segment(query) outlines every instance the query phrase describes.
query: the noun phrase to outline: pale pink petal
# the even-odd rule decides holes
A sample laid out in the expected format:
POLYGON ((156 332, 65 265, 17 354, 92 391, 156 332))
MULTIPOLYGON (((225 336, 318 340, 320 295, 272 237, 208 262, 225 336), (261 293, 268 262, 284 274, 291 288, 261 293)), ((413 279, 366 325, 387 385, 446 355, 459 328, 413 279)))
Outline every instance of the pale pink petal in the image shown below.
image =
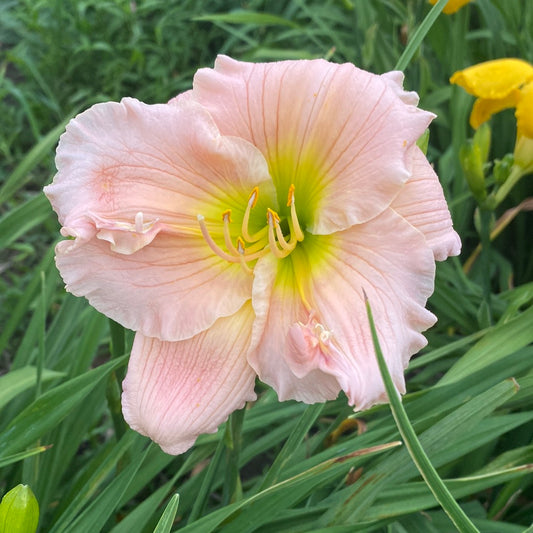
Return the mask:
POLYGON ((410 174, 410 155, 412 147, 434 116, 404 102, 414 99, 397 87, 397 81, 360 70, 350 64, 337 65, 323 60, 295 61, 261 64, 238 62, 220 55, 213 69, 202 69, 197 72, 193 86, 193 95, 212 115, 222 133, 242 137, 257 146, 265 156, 281 202, 291 184, 295 185, 296 202, 305 197, 305 206, 300 206, 298 213, 309 232, 325 234, 371 219, 388 206, 410 174))
POLYGON ((261 378, 277 390, 281 389, 285 398, 293 397, 305 401, 318 401, 320 395, 314 388, 314 376, 321 375, 320 384, 326 383, 324 376, 330 375, 347 394, 350 404, 363 409, 386 399, 384 388, 377 365, 364 302, 363 289, 367 293, 373 312, 382 348, 395 384, 402 393, 405 389, 403 373, 410 357, 427 343, 421 332, 432 326, 436 319, 424 306, 433 289, 435 267, 433 255, 422 234, 390 208, 371 221, 328 236, 314 236, 311 243, 302 242, 302 253, 293 259, 294 275, 290 276, 291 268, 277 266, 278 276, 285 271, 285 279, 276 280, 270 291, 263 287, 255 288, 261 275, 268 274, 266 267, 256 273, 252 301, 257 316, 249 361, 261 378), (287 369, 292 370, 293 378, 285 376, 287 369))
POLYGON ((137 334, 130 359, 126 378, 123 383, 122 406, 125 420, 135 430, 157 442, 166 453, 181 454, 190 448, 200 434, 216 432, 217 428, 234 411, 243 407, 247 401, 253 401, 256 397, 254 392, 255 374, 244 357, 249 344, 253 318, 252 306, 248 303, 236 315, 220 319, 208 330, 188 340, 177 342, 164 342, 137 334))
POLYGON ((452 222, 442 188, 435 172, 420 149, 416 147, 414 152, 413 159, 412 177, 407 181, 397 197, 393 200, 391 207, 411 224, 425 235, 427 244, 433 251, 435 259, 441 261, 450 256, 459 255, 461 248, 461 242, 459 237, 453 229, 452 222))
MULTIPOLYGON (((147 105, 132 99, 126 99, 119 103, 98 104, 80 115, 70 123, 61 139, 57 156, 58 174, 45 191, 59 217, 63 235, 75 237, 75 241, 65 241, 57 247, 57 264, 69 290, 79 296, 86 296, 96 308, 127 327, 164 340, 178 340, 189 337, 210 326, 218 317, 233 314, 250 296, 251 277, 236 263, 229 263, 217 256, 202 237, 197 215, 203 215, 217 242, 223 244, 221 213, 231 208, 237 221, 245 210, 253 187, 260 186, 262 201, 276 202, 266 163, 260 152, 245 140, 221 136, 208 113, 196 103, 187 100, 171 105, 147 105)), ((231 235, 236 239, 240 227, 231 235)))
POLYGON ((253 332, 252 343, 248 358, 250 364, 258 374, 260 379, 274 388, 280 400, 295 399, 309 404, 335 399, 340 391, 340 386, 334 377, 315 368, 302 375, 292 371, 285 356, 289 341, 288 336, 289 328, 298 321, 306 319, 307 312, 301 300, 294 277, 280 269, 280 262, 271 255, 259 260, 254 270, 254 280, 252 301, 256 315, 253 332))
POLYGON ((250 193, 254 187, 263 184, 261 193, 274 195, 265 160, 257 149, 242 139, 223 137, 207 112, 194 102, 185 98, 174 104, 148 105, 127 97, 119 103, 111 102, 96 105, 73 119, 60 139, 56 160, 58 171, 52 184, 44 189, 64 229, 62 234, 89 239, 100 229, 104 229, 103 238, 112 242, 115 231, 117 240, 129 239, 122 235, 127 227, 134 227, 137 216, 140 212, 147 222, 157 221, 160 231, 180 231, 191 227, 197 230, 197 214, 217 218, 228 208, 244 211, 250 193))
POLYGON ((170 341, 191 337, 212 325, 218 317, 232 315, 250 298, 252 277, 243 270, 240 264, 230 263, 216 256, 202 239, 196 236, 178 235, 167 235, 161 233, 148 245, 130 256, 111 252, 107 242, 94 238, 80 245, 71 240, 61 241, 56 247, 56 263, 65 282, 67 290, 78 296, 85 296, 93 307, 130 329, 138 331, 147 336, 170 341))
POLYGON ((385 73, 381 75, 382 79, 389 83, 389 86, 394 90, 397 95, 403 102, 407 104, 416 106, 419 102, 419 97, 417 93, 413 91, 406 91, 403 89, 404 75, 403 71, 391 71, 385 73))

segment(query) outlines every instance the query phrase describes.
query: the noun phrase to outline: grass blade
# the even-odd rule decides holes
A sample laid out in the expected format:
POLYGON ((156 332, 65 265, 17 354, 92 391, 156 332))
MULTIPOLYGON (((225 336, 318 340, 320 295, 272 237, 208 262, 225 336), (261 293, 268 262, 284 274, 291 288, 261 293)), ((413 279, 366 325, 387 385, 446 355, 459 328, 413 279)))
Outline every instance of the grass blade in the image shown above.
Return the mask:
POLYGON ((470 520, 455 500, 436 471, 422 447, 407 416, 399 395, 393 383, 380 347, 369 301, 365 296, 365 302, 375 350, 380 371, 382 375, 389 400, 392 413, 398 428, 411 457, 436 499, 461 533, 479 533, 479 531, 470 520))

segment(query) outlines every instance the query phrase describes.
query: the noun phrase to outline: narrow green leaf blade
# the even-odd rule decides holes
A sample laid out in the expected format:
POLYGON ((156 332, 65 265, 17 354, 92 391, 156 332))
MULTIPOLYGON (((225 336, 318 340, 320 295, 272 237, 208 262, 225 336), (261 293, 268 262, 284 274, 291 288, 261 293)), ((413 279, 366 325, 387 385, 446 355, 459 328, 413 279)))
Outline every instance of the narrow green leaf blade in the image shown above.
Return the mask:
POLYGON ((0 457, 22 450, 54 427, 100 383, 110 372, 126 363, 127 355, 109 362, 48 391, 31 404, 14 419, 0 437, 0 457))
MULTIPOLYGON (((37 375, 37 369, 33 366, 27 366, 22 368, 14 370, 0 377, 0 409, 19 394, 35 386, 37 375)), ((42 382, 47 382, 56 379, 64 377, 65 373, 44 369, 42 375, 42 382)))
POLYGON ((174 494, 173 496, 167 505, 164 512, 155 529, 154 528, 154 533, 169 533, 171 530, 179 504, 179 494, 174 494))

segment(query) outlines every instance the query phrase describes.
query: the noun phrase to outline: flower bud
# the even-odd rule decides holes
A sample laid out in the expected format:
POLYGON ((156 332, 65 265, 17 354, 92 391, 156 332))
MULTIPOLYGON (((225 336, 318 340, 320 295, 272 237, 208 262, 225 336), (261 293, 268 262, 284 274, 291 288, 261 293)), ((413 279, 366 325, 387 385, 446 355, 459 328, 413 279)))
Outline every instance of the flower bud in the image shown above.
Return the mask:
POLYGON ((34 533, 37 529, 39 518, 39 508, 37 500, 29 486, 20 484, 4 495, 0 504, 0 533, 34 533))
POLYGON ((475 132, 473 139, 474 144, 480 148, 481 159, 483 164, 487 163, 489 155, 491 143, 491 129, 488 123, 483 123, 475 132))
POLYGON ((483 168, 484 163, 482 156, 482 148, 472 140, 469 140, 461 147, 459 155, 462 169, 468 184, 475 198, 478 202, 482 202, 486 197, 485 180, 483 168))

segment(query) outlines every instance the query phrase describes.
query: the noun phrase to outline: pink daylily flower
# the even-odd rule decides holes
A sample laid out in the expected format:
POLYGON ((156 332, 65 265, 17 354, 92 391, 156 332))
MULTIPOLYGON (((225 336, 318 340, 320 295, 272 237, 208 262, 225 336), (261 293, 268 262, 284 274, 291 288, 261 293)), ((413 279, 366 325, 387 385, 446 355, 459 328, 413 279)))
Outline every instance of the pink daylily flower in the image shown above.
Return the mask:
POLYGON ((401 72, 373 75, 349 64, 339 65, 322 60, 251 64, 220 56, 213 69, 198 70, 192 90, 162 105, 147 105, 133 99, 95 105, 71 121, 57 148, 57 176, 45 191, 59 217, 65 239, 57 245, 56 262, 69 292, 87 298, 96 309, 136 332, 122 399, 124 416, 131 427, 154 440, 169 454, 184 453, 201 433, 214 432, 232 411, 255 399, 255 376, 273 387, 281 400, 294 399, 309 403, 335 399, 342 389, 355 409, 364 409, 387 398, 377 366, 363 299, 363 288, 370 300, 383 350, 398 391, 405 392, 403 372, 411 356, 427 343, 422 333, 437 320, 424 306, 433 289, 435 261, 460 253, 460 245, 436 174, 415 143, 434 116, 417 108, 417 94, 403 91, 401 72))

